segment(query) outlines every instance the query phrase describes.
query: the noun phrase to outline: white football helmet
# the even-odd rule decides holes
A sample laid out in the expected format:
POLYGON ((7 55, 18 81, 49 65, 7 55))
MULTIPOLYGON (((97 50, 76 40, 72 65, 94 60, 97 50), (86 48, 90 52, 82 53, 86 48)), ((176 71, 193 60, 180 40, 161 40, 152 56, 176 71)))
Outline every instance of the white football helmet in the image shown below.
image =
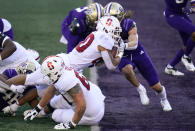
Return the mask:
POLYGON ((65 69, 65 65, 63 59, 61 57, 55 56, 50 56, 46 58, 45 58, 41 66, 41 71, 44 76, 48 76, 49 78, 52 82, 53 83, 57 82, 57 81, 60 77, 65 69))
POLYGON ((40 61, 40 56, 38 52, 36 50, 32 49, 27 49, 27 50, 32 57, 38 62, 40 61))
POLYGON ((104 32, 110 36, 112 37, 116 44, 117 43, 121 40, 119 39, 121 39, 120 34, 122 32, 122 28, 121 28, 119 20, 115 17, 113 16, 103 16, 102 19, 101 17, 99 21, 98 21, 96 29, 99 31, 103 31, 104 32))
POLYGON ((36 69, 36 67, 34 63, 30 62, 24 62, 20 64, 19 64, 16 69, 17 73, 20 74, 29 74, 35 71, 36 69))

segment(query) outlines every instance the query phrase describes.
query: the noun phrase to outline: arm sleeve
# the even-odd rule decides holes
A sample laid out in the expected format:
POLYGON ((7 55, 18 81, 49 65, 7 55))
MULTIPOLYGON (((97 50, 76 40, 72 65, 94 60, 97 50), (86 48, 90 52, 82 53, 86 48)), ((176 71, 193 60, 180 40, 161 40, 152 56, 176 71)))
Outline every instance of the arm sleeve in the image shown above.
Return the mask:
POLYGON ((101 54, 103 59, 106 66, 109 70, 113 70, 116 69, 116 66, 114 66, 109 55, 107 51, 101 51, 101 54))

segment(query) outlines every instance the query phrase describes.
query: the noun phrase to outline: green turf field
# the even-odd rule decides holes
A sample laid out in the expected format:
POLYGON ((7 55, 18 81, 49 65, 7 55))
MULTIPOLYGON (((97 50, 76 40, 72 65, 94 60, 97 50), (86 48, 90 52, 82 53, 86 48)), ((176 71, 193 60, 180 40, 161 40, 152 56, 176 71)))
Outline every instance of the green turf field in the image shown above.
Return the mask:
MULTIPOLYGON (((15 41, 17 41, 27 48, 31 48, 37 50, 40 54, 42 61, 44 57, 66 51, 66 46, 58 42, 61 36, 61 23, 69 11, 69 10, 73 9, 77 7, 86 5, 86 0, 0 0, 1 9, 0 10, 0 17, 8 19, 11 23, 14 29, 15 37, 15 41)), ((52 130, 52 129, 55 124, 50 118, 36 119, 31 122, 24 122, 22 114, 24 110, 30 108, 26 105, 20 109, 17 113, 15 117, 4 117, 2 113, 0 113, 0 131, 48 131, 52 130)), ((91 129, 87 126, 81 126, 72 131, 87 131, 91 129)))

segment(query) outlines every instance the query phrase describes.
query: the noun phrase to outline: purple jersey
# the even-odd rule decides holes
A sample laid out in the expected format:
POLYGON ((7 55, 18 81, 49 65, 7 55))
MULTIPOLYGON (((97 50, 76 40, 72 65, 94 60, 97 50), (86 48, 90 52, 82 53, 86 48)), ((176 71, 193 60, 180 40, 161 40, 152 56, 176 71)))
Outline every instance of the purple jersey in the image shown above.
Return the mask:
POLYGON ((17 73, 15 69, 6 69, 3 73, 6 77, 7 75, 8 80, 9 79, 17 75, 17 73))
POLYGON ((165 12, 168 13, 173 13, 180 14, 185 13, 185 9, 187 5, 188 0, 165 0, 166 5, 166 9, 165 12))
POLYGON ((7 36, 11 38, 13 41, 14 39, 14 33, 11 25, 10 22, 5 19, 1 18, 0 19, 0 32, 2 32, 7 36))
POLYGON ((67 44, 68 44, 67 50, 68 54, 79 42, 84 40, 92 31, 91 27, 90 29, 86 22, 86 16, 85 12, 87 9, 87 7, 79 7, 81 8, 77 8, 73 10, 71 10, 62 23, 61 29, 62 33, 62 35, 66 38, 68 42, 67 44), (79 26, 77 30, 76 29, 76 33, 72 33, 69 28, 69 26, 70 26, 72 22, 76 17, 78 24, 79 22, 79 26))

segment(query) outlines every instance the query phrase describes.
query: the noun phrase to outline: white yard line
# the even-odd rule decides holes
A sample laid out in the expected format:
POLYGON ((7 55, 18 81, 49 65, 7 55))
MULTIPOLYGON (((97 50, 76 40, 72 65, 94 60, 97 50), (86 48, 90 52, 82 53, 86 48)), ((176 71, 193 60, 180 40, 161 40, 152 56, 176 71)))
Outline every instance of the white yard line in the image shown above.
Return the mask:
MULTIPOLYGON (((90 81, 97 85, 98 85, 97 80, 98 78, 97 71, 96 67, 94 67, 90 69, 90 81)), ((91 131, 100 131, 100 128, 98 124, 96 125, 91 126, 91 131)), ((88 4, 93 3, 93 0, 88 0, 88 4)))

